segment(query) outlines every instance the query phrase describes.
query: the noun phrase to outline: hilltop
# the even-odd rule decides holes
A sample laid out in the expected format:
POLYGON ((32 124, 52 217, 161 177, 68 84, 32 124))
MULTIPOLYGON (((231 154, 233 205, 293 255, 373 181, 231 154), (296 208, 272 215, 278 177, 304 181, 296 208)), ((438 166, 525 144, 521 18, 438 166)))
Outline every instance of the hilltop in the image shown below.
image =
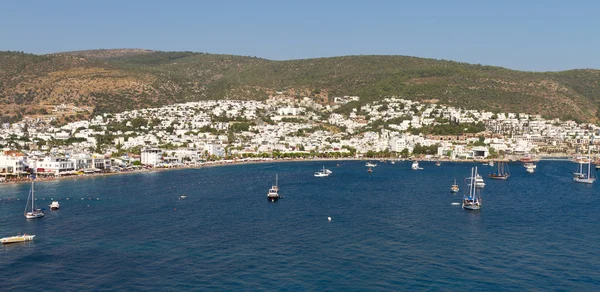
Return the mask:
POLYGON ((214 99, 249 99, 264 100, 279 93, 298 98, 306 96, 325 104, 331 102, 333 96, 356 95, 361 97, 360 102, 347 105, 341 111, 389 96, 426 102, 435 102, 464 108, 488 110, 495 112, 518 112, 581 121, 598 122, 600 99, 600 71, 588 69, 553 72, 526 72, 497 67, 404 56, 351 56, 282 61, 274 61, 255 57, 187 52, 166 52, 136 49, 79 51, 45 55, 36 55, 13 52, 0 52, 0 114, 6 120, 48 111, 49 105, 68 104, 87 109, 76 113, 82 117, 92 113, 113 112, 181 102, 214 99))

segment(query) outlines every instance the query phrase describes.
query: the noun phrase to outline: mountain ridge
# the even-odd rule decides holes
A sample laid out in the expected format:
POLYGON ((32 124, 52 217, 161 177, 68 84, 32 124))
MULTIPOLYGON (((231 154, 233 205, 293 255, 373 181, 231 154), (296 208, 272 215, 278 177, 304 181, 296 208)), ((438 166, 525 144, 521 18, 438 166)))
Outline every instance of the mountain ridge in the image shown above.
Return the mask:
POLYGON ((140 49, 111 49, 64 52, 45 55, 37 55, 14 52, 0 52, 0 102, 5 110, 0 112, 4 119, 33 114, 49 104, 64 103, 94 109, 86 114, 118 111, 181 102, 210 99, 252 99, 263 100, 281 91, 286 95, 299 98, 306 96, 327 104, 333 96, 356 95, 361 97, 362 104, 390 96, 396 96, 417 101, 436 100, 440 103, 466 108, 488 110, 495 112, 519 112, 581 121, 598 122, 600 100, 600 69, 577 69, 555 72, 533 72, 444 60, 392 55, 359 55, 278 61, 246 56, 192 52, 168 52, 140 49))

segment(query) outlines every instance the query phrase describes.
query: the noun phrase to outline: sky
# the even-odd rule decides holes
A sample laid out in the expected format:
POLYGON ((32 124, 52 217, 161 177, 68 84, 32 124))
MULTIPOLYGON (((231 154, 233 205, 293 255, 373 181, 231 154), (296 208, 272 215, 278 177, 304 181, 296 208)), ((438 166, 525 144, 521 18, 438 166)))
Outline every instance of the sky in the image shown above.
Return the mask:
POLYGON ((0 0, 0 49, 40 54, 89 49, 138 48, 168 51, 187 51, 254 56, 274 60, 281 60, 353 55, 404 55, 498 66, 527 71, 554 71, 583 68, 600 69, 600 1, 482 0, 363 1, 309 0, 247 1, 119 0, 52 0, 0 0))

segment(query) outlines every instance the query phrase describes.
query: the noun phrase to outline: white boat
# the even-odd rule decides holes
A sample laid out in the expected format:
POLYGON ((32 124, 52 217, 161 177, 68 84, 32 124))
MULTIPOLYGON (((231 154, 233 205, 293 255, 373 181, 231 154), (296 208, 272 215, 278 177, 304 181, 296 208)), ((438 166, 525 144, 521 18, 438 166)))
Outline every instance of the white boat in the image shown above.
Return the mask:
POLYGON ((590 184, 594 183, 596 179, 593 176, 591 172, 591 160, 590 156, 591 152, 591 146, 593 143, 593 138, 592 138, 588 147, 588 157, 579 161, 579 172, 574 174, 573 178, 575 182, 582 183, 590 184), (587 173, 583 171, 585 171, 583 165, 587 163, 587 173))
POLYGON ((323 165, 323 169, 319 171, 316 171, 314 174, 315 177, 327 177, 331 174, 329 172, 328 174, 326 170, 323 165))
POLYGON ((60 207, 59 202, 57 201, 53 201, 49 206, 50 210, 58 210, 60 207))
POLYGON ((419 167, 419 165, 418 161, 414 160, 411 166, 412 171, 413 170, 421 170, 424 168, 419 167))
POLYGON ((370 162, 367 162, 365 166, 368 167, 375 167, 378 165, 370 162))
POLYGON ((533 163, 524 163, 524 166, 526 170, 526 172, 530 173, 534 173, 537 166, 533 163))
POLYGON ((20 235, 8 237, 5 237, 0 239, 0 243, 4 244, 17 243, 29 241, 32 241, 35 236, 36 235, 31 235, 23 234, 25 235, 20 235))
POLYGON ((42 209, 36 208, 35 207, 35 195, 34 184, 35 180, 33 177, 32 182, 32 184, 30 192, 30 196, 28 196, 28 199, 24 213, 24 214, 27 219, 31 219, 40 218, 44 216, 45 215, 42 209), (29 199, 31 199, 31 208, 29 211, 29 199))
POLYGON ((494 166, 494 162, 492 161, 491 161, 487 164, 492 167, 494 166))
POLYGON ((278 193, 278 176, 276 173, 276 181, 274 185, 270 188, 267 194, 267 196, 268 200, 273 201, 279 200, 280 196, 278 193))
MULTIPOLYGON (((486 184, 485 183, 482 177, 478 174, 477 173, 474 179, 475 183, 475 187, 478 188, 484 188, 486 184)), ((469 180, 473 180, 473 177, 469 177, 469 180)))
POLYGON ((395 164, 395 160, 393 160, 392 159, 391 164, 395 164))
POLYGON ((469 181, 468 193, 464 195, 462 204, 462 208, 469 210, 480 210, 482 203, 480 190, 477 186, 476 178, 479 176, 477 172, 477 168, 476 166, 472 168, 471 175, 469 181))

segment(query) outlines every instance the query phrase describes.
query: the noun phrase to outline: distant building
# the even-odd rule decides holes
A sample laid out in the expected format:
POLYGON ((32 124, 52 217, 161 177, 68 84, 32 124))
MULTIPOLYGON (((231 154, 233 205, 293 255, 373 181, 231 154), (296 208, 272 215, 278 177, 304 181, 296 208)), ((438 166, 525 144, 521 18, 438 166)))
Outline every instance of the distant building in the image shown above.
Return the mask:
POLYGON ((162 162, 162 159, 163 153, 162 149, 156 148, 146 148, 141 151, 141 163, 144 165, 150 165, 155 166, 162 162))

